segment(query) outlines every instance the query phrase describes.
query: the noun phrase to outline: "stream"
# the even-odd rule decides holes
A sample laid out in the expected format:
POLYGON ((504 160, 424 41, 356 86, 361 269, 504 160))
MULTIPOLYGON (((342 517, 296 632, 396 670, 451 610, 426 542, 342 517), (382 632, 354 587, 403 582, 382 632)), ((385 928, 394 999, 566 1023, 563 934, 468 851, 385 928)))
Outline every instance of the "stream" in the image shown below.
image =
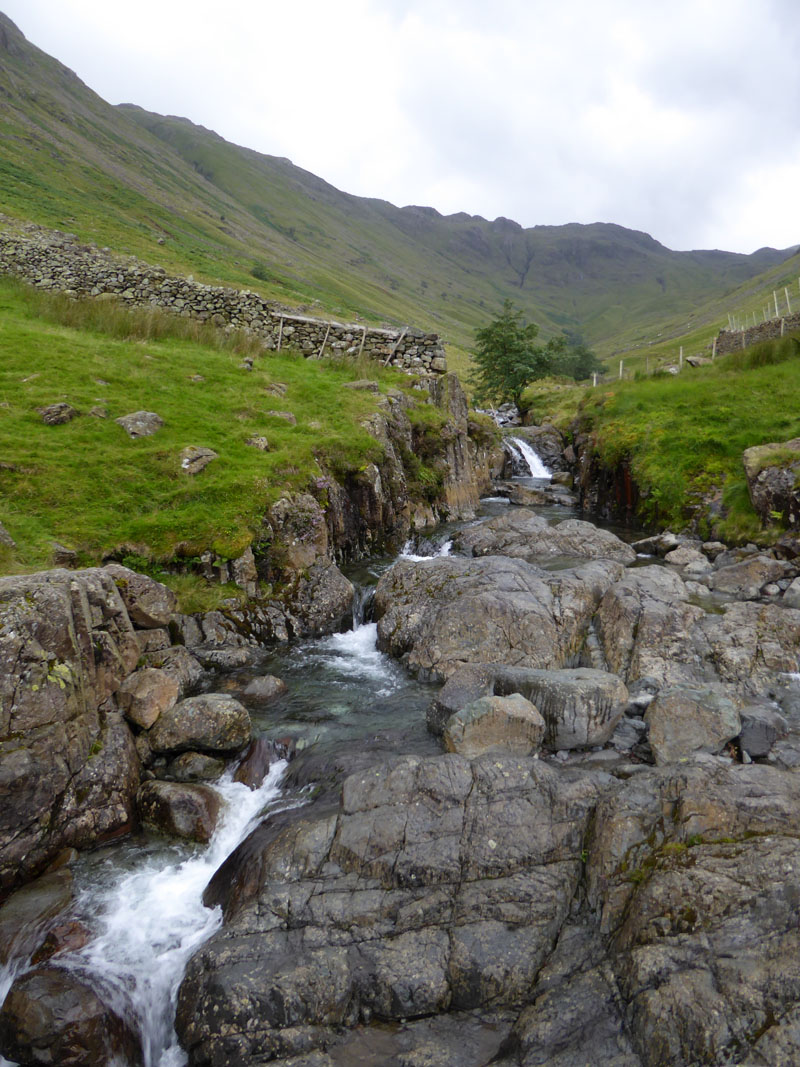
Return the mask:
MULTIPOLYGON (((307 802, 301 790, 284 787, 285 761, 274 764, 264 784, 255 791, 233 781, 231 769, 215 786, 224 802, 224 812, 209 845, 205 848, 141 833, 81 856, 72 867, 76 888, 74 905, 57 921, 76 920, 90 929, 93 937, 83 949, 55 956, 52 963, 78 973, 100 991, 104 999, 141 1034, 145 1067, 179 1067, 188 1061, 178 1044, 173 1025, 177 992, 189 957, 221 924, 220 911, 202 905, 202 894, 212 874, 250 831, 272 812, 307 802)), ((325 761, 357 744, 379 758, 382 753, 439 754, 441 745, 425 728, 425 710, 435 689, 410 677, 400 665, 376 649, 376 624, 369 620, 370 595, 381 573, 395 561, 388 557, 363 562, 347 570, 357 590, 353 630, 266 651, 256 667, 214 675, 210 688, 230 693, 249 707, 255 735, 293 739, 299 751, 313 744, 325 761), (242 694, 249 681, 263 674, 276 674, 288 684, 287 694, 263 704, 242 694)), ((451 553, 450 530, 446 526, 406 544, 401 555, 415 559, 451 553)), ((16 959, 0 972, 0 1005, 15 977, 28 968, 27 959, 16 959)), ((484 500, 478 522, 506 509, 508 502, 498 497, 484 500)), ((516 480, 539 486, 550 476, 534 453, 536 474, 516 480)), ((536 509, 554 522, 575 515, 574 509, 555 507, 536 509)), ((515 440, 513 445, 530 465, 525 442, 515 440)))

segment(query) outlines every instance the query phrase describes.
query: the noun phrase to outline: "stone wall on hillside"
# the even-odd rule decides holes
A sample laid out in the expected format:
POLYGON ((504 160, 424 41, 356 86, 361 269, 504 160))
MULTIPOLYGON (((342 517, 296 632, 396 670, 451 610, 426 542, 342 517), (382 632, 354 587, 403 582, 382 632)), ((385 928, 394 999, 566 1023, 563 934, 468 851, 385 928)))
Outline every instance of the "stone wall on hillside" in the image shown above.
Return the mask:
POLYGON ((786 334, 800 330, 800 313, 777 319, 772 319, 742 330, 721 330, 716 339, 716 356, 724 355, 738 351, 763 341, 776 339, 786 334))
POLYGON ((169 276, 163 268, 151 266, 133 257, 120 258, 106 249, 80 243, 74 236, 29 224, 0 230, 0 272, 10 273, 39 288, 64 292, 77 297, 107 298, 109 293, 129 307, 157 307, 223 328, 244 329, 259 335, 267 349, 293 348, 312 358, 340 354, 354 357, 363 356, 410 373, 434 375, 446 373, 447 367, 443 344, 438 336, 413 328, 389 329, 317 319, 280 306, 251 291, 201 284, 190 277, 169 276))

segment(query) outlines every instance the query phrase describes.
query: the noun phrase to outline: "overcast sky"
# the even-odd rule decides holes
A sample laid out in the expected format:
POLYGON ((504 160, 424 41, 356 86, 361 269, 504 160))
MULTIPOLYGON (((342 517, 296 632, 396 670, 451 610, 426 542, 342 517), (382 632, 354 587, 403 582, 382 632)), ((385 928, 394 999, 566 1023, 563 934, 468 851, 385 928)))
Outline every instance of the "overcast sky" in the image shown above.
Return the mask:
POLYGON ((347 192, 488 217, 507 216, 525 225, 604 221, 646 231, 672 249, 721 248, 748 253, 766 244, 781 248, 800 243, 800 3, 796 0, 383 0, 213 0, 135 0, 0 0, 0 7, 34 44, 60 59, 106 100, 189 117, 233 142, 293 161, 347 192))

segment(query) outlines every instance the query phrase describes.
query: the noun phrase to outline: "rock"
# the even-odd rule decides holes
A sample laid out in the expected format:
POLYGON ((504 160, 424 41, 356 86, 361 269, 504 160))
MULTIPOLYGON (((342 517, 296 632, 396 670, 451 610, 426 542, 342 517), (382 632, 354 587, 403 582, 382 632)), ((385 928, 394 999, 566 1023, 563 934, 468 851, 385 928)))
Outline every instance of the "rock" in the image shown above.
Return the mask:
POLYGON ((104 1004, 96 992, 75 974, 62 968, 44 966, 28 972, 14 982, 0 1013, 0 1049, 3 1055, 26 1065, 116 1064, 133 1067, 142 1062, 142 1050, 138 1037, 110 1007, 104 1004))
POLYGON ((242 555, 230 563, 231 579, 249 596, 258 596, 258 574, 252 549, 249 545, 242 555))
POLYGON ((253 435, 246 440, 245 444, 264 452, 269 451, 269 443, 267 438, 262 435, 253 435))
POLYGON ((0 966, 6 967, 13 959, 26 959, 41 941, 48 926, 71 904, 73 896, 73 878, 70 869, 65 867, 46 874, 13 893, 0 907, 0 966))
POLYGON ((689 564, 702 564, 704 569, 710 569, 710 565, 706 556, 700 548, 696 545, 687 542, 680 545, 676 548, 666 553, 664 558, 666 562, 675 566, 685 567, 689 564))
POLYGON ((753 759, 766 758, 775 743, 786 735, 788 731, 787 721, 774 706, 764 705, 749 705, 740 709, 741 727, 739 742, 742 749, 753 759))
POLYGON ((13 539, 1 522, 0 525, 0 546, 13 549, 17 546, 13 539))
POLYGON ((601 597, 622 572, 622 565, 609 561, 593 561, 571 570, 544 571, 520 560, 494 556, 475 559, 443 557, 417 562, 402 559, 379 579, 375 599, 379 647, 402 659, 409 669, 432 681, 443 681, 461 664, 490 662, 557 670, 581 647, 592 615, 601 597))
POLYGON ((334 1027, 352 1028, 371 1019, 387 1022, 490 1005, 494 1011, 524 1001, 567 912, 581 869, 581 843, 600 780, 594 772, 560 772, 536 760, 493 755, 469 761, 452 754, 429 759, 401 758, 389 769, 372 768, 346 779, 340 813, 267 822, 239 847, 215 878, 204 902, 222 904, 228 926, 204 945, 190 962, 179 995, 177 1027, 181 1042, 195 1061, 244 1063, 296 1055, 311 1056, 334 1027))
POLYGON ((285 411, 270 410, 265 412, 265 415, 281 419, 290 425, 293 426, 297 424, 297 419, 293 413, 285 411))
POLYGON ((249 682, 243 691, 244 696, 260 703, 271 702, 288 691, 286 683, 281 679, 273 675, 266 675, 255 678, 249 682))
POLYGON ((79 412, 69 404, 65 402, 60 402, 37 409, 44 423, 48 425, 58 425, 67 423, 79 415, 79 412))
POLYGON ((204 676, 204 671, 197 659, 184 647, 179 645, 170 647, 164 650, 146 653, 142 658, 145 665, 160 669, 175 679, 178 685, 181 696, 199 684, 204 676))
POLYGON ((596 669, 582 668, 543 671, 508 668, 500 668, 495 675, 495 692, 520 691, 535 703, 546 723, 545 743, 553 750, 568 750, 605 744, 611 737, 628 700, 628 691, 619 677, 596 669))
POLYGON ((564 438, 562 433, 555 427, 548 423, 537 426, 527 426, 514 432, 514 436, 525 440, 534 450, 547 468, 551 471, 561 471, 565 468, 564 451, 564 438))
POLYGON ((179 689, 177 681, 164 671, 154 668, 141 668, 127 677, 118 690, 117 699, 127 719, 143 729, 149 729, 163 711, 173 706, 179 698, 179 689))
POLYGON ((702 677, 701 655, 689 636, 693 626, 706 615, 703 608, 689 603, 686 587, 676 573, 661 566, 646 566, 629 571, 605 594, 598 608, 595 625, 609 669, 629 684, 643 677, 653 678, 662 685, 702 677))
POLYGON ((742 727, 737 703, 731 699, 726 687, 709 685, 701 688, 675 687, 662 690, 648 707, 644 716, 649 729, 649 742, 657 764, 674 763, 697 752, 720 753, 729 741, 738 736, 742 727))
POLYGON ((167 781, 147 781, 141 788, 137 796, 137 804, 141 821, 145 828, 164 834, 204 843, 209 841, 215 829, 221 805, 219 794, 206 785, 165 782, 167 781))
POLYGON ((138 643, 125 606, 112 579, 102 568, 76 571, 57 570, 0 578, 0 892, 36 874, 67 845, 86 845, 128 824, 132 806, 131 778, 138 778, 138 764, 129 731, 118 715, 99 711, 135 667, 139 657, 138 643))
POLYGON ((544 505, 548 502, 548 492, 543 488, 537 488, 516 484, 511 486, 508 492, 508 499, 511 504, 527 508, 544 505))
POLYGON ((275 539, 280 543, 286 556, 286 570, 300 572, 309 567, 320 557, 326 557, 328 550, 328 534, 324 511, 314 497, 306 493, 279 499, 269 510, 269 522, 274 532, 275 539))
POLYGON ((545 733, 545 723, 535 706, 516 692, 508 696, 486 696, 465 706, 450 719, 445 727, 443 739, 446 752, 455 752, 470 759, 488 752, 503 752, 523 756, 533 755, 540 747, 545 733))
POLYGON ((118 589, 132 621, 139 627, 148 629, 168 626, 171 617, 177 606, 175 594, 163 584, 146 575, 140 574, 116 563, 108 563, 104 569, 113 579, 118 589))
POLYGON ((787 607, 796 609, 800 608, 800 577, 794 579, 789 587, 785 591, 782 600, 783 604, 787 607))
POLYGON ((163 712, 148 733, 151 749, 157 753, 175 753, 194 749, 212 753, 231 754, 239 751, 247 745, 251 736, 250 717, 245 707, 229 696, 213 693, 186 698, 163 712))
POLYGON ((89 929, 82 923, 74 920, 60 923, 49 930, 46 936, 31 958, 31 964, 39 965, 62 953, 70 953, 78 951, 91 941, 92 935, 89 929))
POLYGON ((130 437, 134 439, 153 435, 164 426, 164 420, 155 413, 141 410, 115 419, 116 423, 124 428, 130 437))
POLYGON ((234 775, 234 780, 246 785, 251 789, 258 789, 263 783, 269 771, 270 766, 278 759, 274 744, 265 738, 258 737, 252 740, 241 761, 234 775))
POLYGON ((360 379, 354 381, 342 383, 342 388, 371 392, 377 394, 381 391, 377 381, 368 379, 360 379))
POLYGON ((93 406, 89 412, 89 416, 97 418, 106 419, 108 416, 108 412, 106 408, 99 406, 93 406))
POLYGON ((53 551, 52 557, 54 566, 59 567, 73 567, 77 565, 78 556, 76 552, 54 541, 52 545, 53 551))
POLYGON ((797 527, 800 522, 800 490, 797 485, 800 472, 800 437, 785 442, 764 444, 745 450, 742 457, 752 503, 763 524, 774 524, 776 518, 790 527, 797 527))
POLYGON ((225 772, 225 762, 221 759, 213 757, 203 753, 189 751, 180 754, 168 763, 165 770, 166 776, 179 782, 216 781, 225 772))
POLYGON ((678 548, 682 543, 682 539, 669 530, 634 542, 631 547, 638 553, 646 555, 657 555, 664 557, 670 552, 678 548))
POLYGON ((188 446, 181 450, 180 456, 181 468, 186 474, 195 475, 199 473, 215 459, 218 458, 218 453, 211 449, 203 447, 193 446, 188 446))
POLYGON ((144 653, 156 651, 164 651, 170 647, 171 641, 169 631, 165 628, 159 628, 155 629, 138 631, 136 636, 139 644, 140 650, 144 653))
POLYGON ((448 720, 468 705, 488 695, 494 695, 496 664, 468 664, 457 668, 448 678, 427 710, 426 717, 428 729, 435 735, 442 735, 448 720))
POLYGON ((515 509, 481 524, 464 528, 453 538, 456 547, 475 556, 500 555, 535 562, 561 556, 579 559, 610 559, 626 564, 636 561, 635 551, 610 532, 602 530, 590 523, 575 519, 566 520, 552 526, 540 515, 524 509, 515 509))
POLYGON ((792 566, 784 561, 773 559, 764 555, 756 555, 738 563, 716 569, 709 579, 710 588, 715 591, 726 593, 739 599, 750 600, 758 598, 761 593, 762 587, 783 577, 790 571, 792 566))
POLYGON ((711 764, 649 771, 621 784, 598 803, 587 865, 589 908, 600 908, 600 931, 612 948, 609 976, 622 1000, 629 1038, 645 1067, 668 1064, 791 1062, 756 1058, 751 1049, 796 1048, 791 1037, 800 985, 793 969, 796 953, 796 911, 800 890, 800 847, 796 835, 800 780, 796 775, 755 764, 724 766, 711 764))
POLYGON ((352 610, 354 587, 331 560, 319 559, 304 572, 298 575, 291 591, 291 618, 295 632, 299 635, 318 635, 340 631, 352 610))
POLYGON ((274 382, 267 386, 266 386, 264 391, 269 394, 279 397, 285 396, 288 390, 288 386, 283 383, 274 382))

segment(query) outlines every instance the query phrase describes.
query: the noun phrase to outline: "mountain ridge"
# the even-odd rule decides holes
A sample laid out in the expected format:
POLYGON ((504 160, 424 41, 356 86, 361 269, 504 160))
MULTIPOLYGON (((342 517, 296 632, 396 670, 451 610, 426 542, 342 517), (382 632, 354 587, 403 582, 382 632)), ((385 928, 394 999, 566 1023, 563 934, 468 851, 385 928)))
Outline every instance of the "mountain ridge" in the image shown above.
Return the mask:
POLYGON ((605 356, 686 322, 687 309, 701 309, 710 323, 722 298, 784 263, 790 250, 761 249, 749 255, 718 250, 672 251, 645 232, 603 222, 525 227, 501 215, 492 221, 462 211, 443 216, 436 208, 418 204, 398 207, 385 200, 351 195, 286 159, 232 144, 219 134, 183 116, 160 116, 133 103, 109 105, 65 66, 30 43, 8 17, 0 14, 0 126, 6 157, 0 160, 0 211, 57 228, 66 224, 80 236, 212 281, 254 288, 281 302, 320 306, 331 314, 399 325, 410 322, 438 332, 455 344, 468 347, 474 332, 509 298, 541 326, 544 337, 564 329, 581 334, 605 356))

